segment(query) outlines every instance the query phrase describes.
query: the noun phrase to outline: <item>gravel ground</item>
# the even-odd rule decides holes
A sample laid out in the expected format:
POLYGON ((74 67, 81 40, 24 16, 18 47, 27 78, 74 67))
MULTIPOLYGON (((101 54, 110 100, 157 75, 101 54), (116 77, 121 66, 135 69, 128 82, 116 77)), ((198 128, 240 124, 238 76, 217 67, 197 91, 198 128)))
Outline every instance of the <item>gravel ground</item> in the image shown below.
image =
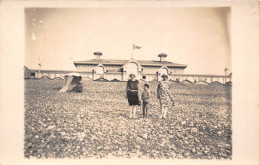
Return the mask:
POLYGON ((168 119, 159 119, 159 102, 156 97, 157 82, 150 83, 150 89, 152 96, 148 119, 141 118, 141 109, 139 108, 137 113, 138 119, 128 119, 128 104, 125 98, 125 82, 105 82, 83 81, 84 93, 76 93, 72 92, 62 93, 58 92, 62 84, 62 80, 56 80, 42 79, 40 80, 25 80, 25 136, 24 155, 28 158, 32 157, 41 158, 109 158, 113 157, 124 158, 175 159, 231 159, 232 153, 231 106, 231 86, 215 85, 180 84, 172 82, 172 91, 175 101, 175 106, 169 110, 168 119))

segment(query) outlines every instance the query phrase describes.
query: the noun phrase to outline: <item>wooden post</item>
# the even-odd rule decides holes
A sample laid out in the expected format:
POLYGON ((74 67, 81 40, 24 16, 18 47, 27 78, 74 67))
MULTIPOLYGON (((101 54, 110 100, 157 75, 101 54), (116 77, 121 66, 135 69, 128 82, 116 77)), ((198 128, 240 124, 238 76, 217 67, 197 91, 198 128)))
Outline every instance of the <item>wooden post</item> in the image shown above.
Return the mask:
POLYGON ((229 69, 225 68, 224 72, 225 70, 225 85, 226 83, 226 71, 229 69))

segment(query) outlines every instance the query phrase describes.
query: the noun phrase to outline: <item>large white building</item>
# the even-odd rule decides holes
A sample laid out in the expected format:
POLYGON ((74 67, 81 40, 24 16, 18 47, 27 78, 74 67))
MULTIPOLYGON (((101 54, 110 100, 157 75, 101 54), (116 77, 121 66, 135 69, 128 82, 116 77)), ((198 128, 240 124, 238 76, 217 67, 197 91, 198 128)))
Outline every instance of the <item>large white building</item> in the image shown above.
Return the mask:
POLYGON ((150 60, 137 60, 133 59, 127 60, 121 60, 103 59, 101 58, 102 54, 101 52, 94 52, 95 57, 97 58, 93 59, 84 61, 75 61, 74 64, 77 68, 77 72, 81 73, 85 77, 89 77, 94 80, 101 78, 105 79, 110 80, 116 79, 122 81, 127 81, 129 78, 129 74, 135 74, 137 79, 142 79, 146 81, 159 80, 161 79, 161 75, 164 74, 170 75, 177 74, 183 74, 185 69, 188 65, 174 63, 167 61, 166 62, 167 54, 162 53, 158 55, 159 59, 158 61, 150 60))
MULTIPOLYGON (((127 81, 129 78, 129 74, 133 73, 136 75, 137 79, 141 79, 145 81, 161 81, 161 74, 167 74, 170 80, 182 82, 202 83, 207 84, 214 82, 218 82, 224 84, 232 81, 232 75, 219 75, 197 74, 184 74, 184 69, 188 66, 183 64, 178 64, 166 61, 167 54, 158 54, 159 59, 158 61, 148 60, 133 60, 135 59, 127 60, 123 60, 101 59, 102 52, 95 52, 96 59, 89 60, 83 61, 75 61, 74 63, 79 73, 88 79, 103 81, 127 81), (105 79, 99 79, 103 77, 105 79)), ((65 74, 67 74, 76 71, 62 70, 48 70, 34 69, 30 69, 25 66, 24 69, 24 79, 33 78, 38 78, 47 77, 51 79, 59 78, 63 78, 65 74)))
MULTIPOLYGON (((104 81, 127 81, 129 78, 129 74, 135 74, 137 79, 141 79, 148 82, 151 81, 160 81, 162 74, 167 74, 170 80, 181 82, 185 82, 200 83, 208 84, 216 81, 217 82, 224 84, 232 81, 232 75, 217 75, 195 74, 184 74, 184 69, 188 66, 184 64, 179 64, 167 61, 166 62, 167 55, 163 53, 158 55, 159 59, 158 61, 154 60, 134 60, 136 59, 125 60, 101 59, 102 53, 100 52, 94 52, 95 57, 97 58, 93 59, 84 61, 74 61, 74 65, 76 66, 78 72, 84 77, 88 79, 104 81), (99 79, 103 77, 105 79, 99 79)), ((51 79, 58 78, 63 78, 65 74, 76 71, 54 70, 29 69, 26 65, 24 68, 24 78, 36 78, 47 77, 51 79)))

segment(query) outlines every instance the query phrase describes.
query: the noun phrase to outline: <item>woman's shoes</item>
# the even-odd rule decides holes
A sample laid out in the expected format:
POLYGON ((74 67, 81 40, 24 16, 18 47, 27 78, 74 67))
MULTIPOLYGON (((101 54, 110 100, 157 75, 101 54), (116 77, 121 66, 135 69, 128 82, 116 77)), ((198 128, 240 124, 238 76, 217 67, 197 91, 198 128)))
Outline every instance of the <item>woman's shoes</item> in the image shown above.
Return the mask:
POLYGON ((129 119, 136 119, 138 117, 134 116, 129 116, 129 119))
POLYGON ((161 115, 158 117, 161 119, 166 119, 168 117, 161 115))

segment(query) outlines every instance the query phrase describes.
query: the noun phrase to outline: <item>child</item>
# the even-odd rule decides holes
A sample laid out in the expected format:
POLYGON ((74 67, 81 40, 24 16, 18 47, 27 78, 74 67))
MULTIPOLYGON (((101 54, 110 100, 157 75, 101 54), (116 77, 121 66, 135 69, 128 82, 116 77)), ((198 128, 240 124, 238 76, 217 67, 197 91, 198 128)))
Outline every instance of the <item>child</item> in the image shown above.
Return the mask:
POLYGON ((144 118, 147 117, 147 113, 149 108, 150 96, 149 85, 147 84, 144 85, 144 90, 142 94, 142 97, 141 97, 143 101, 143 116, 144 118))

